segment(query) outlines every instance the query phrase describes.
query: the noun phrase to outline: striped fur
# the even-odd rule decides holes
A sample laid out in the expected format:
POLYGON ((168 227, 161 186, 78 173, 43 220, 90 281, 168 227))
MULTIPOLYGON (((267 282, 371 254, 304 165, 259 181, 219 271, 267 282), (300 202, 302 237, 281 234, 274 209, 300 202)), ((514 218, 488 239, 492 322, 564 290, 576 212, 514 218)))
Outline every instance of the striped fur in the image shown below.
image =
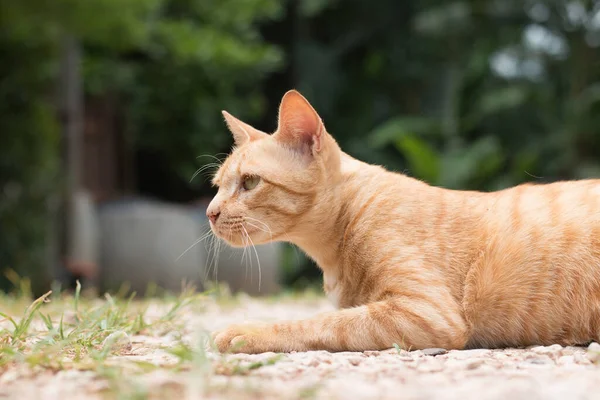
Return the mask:
POLYGON ((220 351, 247 352, 325 350, 333 351, 386 349, 396 343, 406 348, 442 347, 447 349, 560 344, 583 344, 600 338, 600 180, 587 180, 538 185, 528 184, 493 193, 456 191, 433 187, 415 179, 355 160, 341 151, 334 139, 328 134, 316 112, 300 94, 290 90, 282 100, 278 130, 272 135, 258 131, 226 113, 227 122, 236 139, 236 147, 213 179, 219 190, 208 211, 221 213, 212 230, 234 246, 245 246, 244 227, 254 244, 287 240, 299 246, 318 263, 324 274, 324 289, 340 309, 305 321, 290 321, 276 324, 233 326, 213 336, 220 351), (257 187, 248 191, 240 190, 241 179, 248 174, 262 177, 257 187))

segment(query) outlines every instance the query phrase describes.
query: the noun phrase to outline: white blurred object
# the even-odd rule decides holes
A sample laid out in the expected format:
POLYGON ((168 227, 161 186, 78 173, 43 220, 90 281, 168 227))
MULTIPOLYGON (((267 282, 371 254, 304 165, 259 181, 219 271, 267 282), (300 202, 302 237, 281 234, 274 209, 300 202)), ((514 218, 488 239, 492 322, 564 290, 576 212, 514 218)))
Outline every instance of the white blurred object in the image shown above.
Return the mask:
POLYGON ((101 253, 101 285, 103 289, 115 289, 125 283, 129 284, 131 289, 144 294, 149 284, 154 283, 160 287, 172 291, 179 291, 184 283, 193 284, 200 289, 206 257, 202 246, 195 246, 181 256, 188 247, 201 236, 201 227, 185 207, 143 200, 133 200, 106 204, 100 209, 101 253))
POLYGON ((227 284, 234 293, 240 291, 255 295, 273 294, 279 290, 279 275, 283 246, 278 243, 256 246, 256 252, 251 248, 246 249, 246 254, 242 260, 243 249, 232 249, 223 242, 218 246, 209 246, 210 238, 199 241, 210 230, 204 207, 190 207, 144 200, 133 200, 108 203, 99 208, 100 242, 100 288, 115 290, 125 283, 139 293, 144 293, 151 283, 155 283, 158 287, 176 292, 181 289, 183 283, 192 284, 199 290, 207 289, 207 280, 216 280, 227 284), (257 254, 260 261, 260 288, 258 265, 256 260, 257 254))

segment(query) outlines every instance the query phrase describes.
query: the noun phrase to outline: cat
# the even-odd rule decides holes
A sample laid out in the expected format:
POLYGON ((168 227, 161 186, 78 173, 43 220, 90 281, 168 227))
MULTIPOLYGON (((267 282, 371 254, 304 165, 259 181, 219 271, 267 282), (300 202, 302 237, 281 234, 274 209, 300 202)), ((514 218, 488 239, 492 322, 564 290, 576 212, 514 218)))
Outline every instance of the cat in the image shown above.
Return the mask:
POLYGON ((309 102, 297 90, 285 93, 280 105, 277 131, 271 136, 222 111, 236 146, 212 178, 218 191, 206 210, 213 233, 234 247, 278 241, 292 242, 309 255, 323 271, 325 293, 339 309, 306 320, 261 324, 235 325, 212 335, 220 352, 262 353, 318 350, 337 351, 385 350, 396 344, 406 349, 442 348, 449 349, 518 347, 533 345, 576 345, 598 340, 600 335, 600 180, 565 181, 546 184, 525 184, 495 192, 458 191, 431 186, 419 180, 359 161, 343 152, 309 102))

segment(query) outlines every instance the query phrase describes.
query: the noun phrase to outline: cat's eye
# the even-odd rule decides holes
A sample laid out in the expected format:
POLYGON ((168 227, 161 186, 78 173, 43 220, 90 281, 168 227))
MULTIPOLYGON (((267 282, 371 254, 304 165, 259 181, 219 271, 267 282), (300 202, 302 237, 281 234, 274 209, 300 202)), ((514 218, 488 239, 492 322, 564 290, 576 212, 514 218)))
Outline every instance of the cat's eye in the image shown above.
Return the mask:
POLYGON ((255 188, 258 184, 260 181, 260 177, 256 175, 249 175, 244 177, 242 183, 242 187, 246 190, 251 190, 255 188))

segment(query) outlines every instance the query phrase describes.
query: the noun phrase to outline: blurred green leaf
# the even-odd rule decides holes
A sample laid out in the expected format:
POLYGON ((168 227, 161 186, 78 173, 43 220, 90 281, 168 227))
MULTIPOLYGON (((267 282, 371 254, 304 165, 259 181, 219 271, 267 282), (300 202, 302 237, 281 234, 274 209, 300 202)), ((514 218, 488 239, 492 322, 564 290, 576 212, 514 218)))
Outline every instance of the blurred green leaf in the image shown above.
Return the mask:
POLYGON ((327 8, 341 2, 338 0, 302 0, 299 4, 299 10, 302 14, 302 15, 306 17, 310 17, 318 14, 323 11, 327 8))
POLYGON ((419 13, 414 18, 414 28, 418 33, 432 35, 447 35, 456 32, 466 30, 471 21, 471 7, 469 2, 461 1, 456 1, 452 2, 446 2, 439 6, 427 8, 419 13))
POLYGON ((491 136, 486 136, 465 147, 461 147, 444 154, 441 163, 441 174, 438 183, 444 187, 456 189, 464 189, 472 187, 473 180, 478 178, 484 181, 494 176, 500 169, 504 161, 501 147, 497 139, 491 136))
POLYGON ((440 133, 440 125, 438 121, 426 117, 410 116, 398 116, 387 121, 376 128, 368 135, 369 141, 369 145, 375 148, 380 148, 396 141, 406 135, 428 136, 432 137, 440 133))
POLYGON ((433 183, 437 182, 440 171, 439 155, 429 146, 427 142, 413 135, 407 134, 396 139, 394 143, 397 148, 406 158, 408 162, 408 167, 409 171, 414 177, 425 180, 426 182, 433 183))
POLYGON ((507 110, 518 108, 526 102, 529 96, 529 89, 523 86, 512 85, 484 92, 473 107, 469 115, 465 117, 465 127, 469 128, 478 125, 487 118, 507 110))
POLYGON ((600 163, 596 162, 584 162, 579 165, 576 169, 575 174, 575 178, 580 179, 598 179, 600 176, 600 163))

